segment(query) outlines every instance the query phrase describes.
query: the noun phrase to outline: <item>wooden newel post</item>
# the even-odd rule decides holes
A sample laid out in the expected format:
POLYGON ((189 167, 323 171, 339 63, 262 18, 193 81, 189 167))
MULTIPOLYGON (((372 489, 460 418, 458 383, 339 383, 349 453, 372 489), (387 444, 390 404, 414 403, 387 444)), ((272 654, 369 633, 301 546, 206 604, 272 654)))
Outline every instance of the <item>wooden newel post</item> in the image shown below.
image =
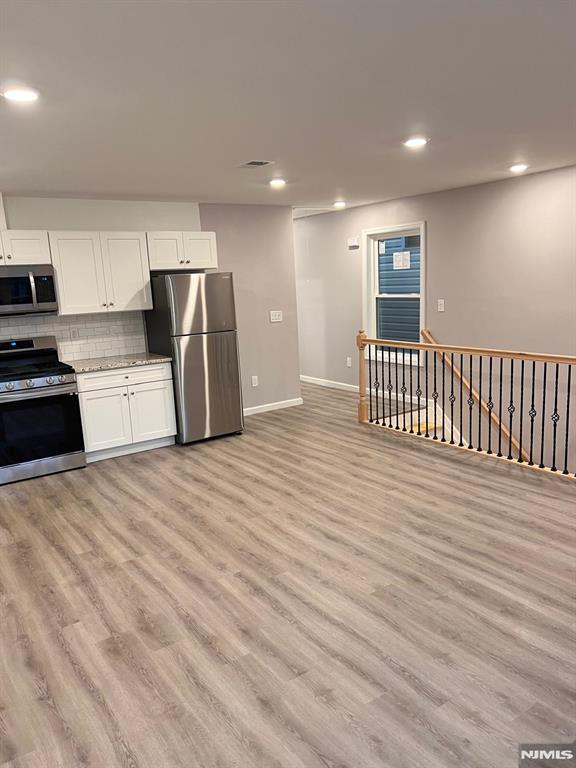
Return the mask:
POLYGON ((358 357, 359 365, 358 372, 359 390, 358 413, 358 421, 361 423, 368 421, 368 406, 366 398, 366 376, 365 351, 367 335, 364 330, 360 330, 356 338, 358 350, 358 357))

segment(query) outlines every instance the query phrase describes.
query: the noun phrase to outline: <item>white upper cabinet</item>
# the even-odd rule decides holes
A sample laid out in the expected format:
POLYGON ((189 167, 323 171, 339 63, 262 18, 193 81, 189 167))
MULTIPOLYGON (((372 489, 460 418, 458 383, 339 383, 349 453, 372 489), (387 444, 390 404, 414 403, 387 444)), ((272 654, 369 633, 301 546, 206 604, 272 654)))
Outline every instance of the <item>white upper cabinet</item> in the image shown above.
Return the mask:
POLYGON ((216 236, 214 232, 183 232, 185 267, 190 269, 217 268, 216 236))
POLYGON ((3 230, 1 234, 2 246, 0 250, 0 264, 11 265, 28 265, 51 264, 51 258, 47 231, 42 230, 3 230))
POLYGON ((182 270, 218 268, 215 232, 167 231, 147 232, 150 268, 154 270, 182 270))
POLYGON ((120 311, 143 310, 152 309, 152 300, 147 248, 145 234, 141 232, 101 232, 100 237, 107 299, 108 311, 120 311))
POLYGON ((150 279, 145 234, 141 232, 70 232, 63 231, 49 233, 58 291, 59 311, 61 315, 152 309, 150 279))
POLYGON ((51 251, 56 277, 60 314, 81 314, 107 311, 107 300, 99 232, 81 232, 61 231, 49 233, 51 251))
POLYGON ((185 261, 184 258, 183 239, 181 231, 156 231, 147 233, 150 269, 155 270, 174 270, 184 268, 185 261))

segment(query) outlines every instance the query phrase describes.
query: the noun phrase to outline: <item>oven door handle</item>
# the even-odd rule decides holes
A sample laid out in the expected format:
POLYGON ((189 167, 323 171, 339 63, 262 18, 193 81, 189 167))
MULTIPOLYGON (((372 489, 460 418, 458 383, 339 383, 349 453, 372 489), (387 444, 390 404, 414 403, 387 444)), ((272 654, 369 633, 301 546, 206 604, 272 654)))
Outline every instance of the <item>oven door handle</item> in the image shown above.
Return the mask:
POLYGON ((60 385, 56 387, 44 388, 41 390, 33 390, 33 389, 4 392, 0 393, 0 404, 8 402, 37 399, 41 398, 52 397, 64 394, 77 395, 77 387, 75 383, 66 385, 60 385))

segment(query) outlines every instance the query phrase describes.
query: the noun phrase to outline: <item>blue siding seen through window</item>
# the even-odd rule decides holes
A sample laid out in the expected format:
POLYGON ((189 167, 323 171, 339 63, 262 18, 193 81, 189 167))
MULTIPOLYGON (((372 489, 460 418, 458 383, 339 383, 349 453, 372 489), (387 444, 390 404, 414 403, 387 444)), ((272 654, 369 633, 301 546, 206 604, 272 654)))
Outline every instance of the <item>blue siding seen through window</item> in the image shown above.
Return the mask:
POLYGON ((378 241, 378 269, 379 293, 395 294, 420 293, 420 236, 398 237, 378 241), (410 269, 400 270, 393 270, 393 253, 410 251, 410 269))
POLYGON ((378 293, 390 295, 376 298, 376 318, 377 334, 379 338, 401 341, 420 341, 420 297, 406 294, 420 294, 420 235, 404 236, 378 240, 378 293), (403 251, 410 251, 410 269, 393 269, 393 253, 403 251))

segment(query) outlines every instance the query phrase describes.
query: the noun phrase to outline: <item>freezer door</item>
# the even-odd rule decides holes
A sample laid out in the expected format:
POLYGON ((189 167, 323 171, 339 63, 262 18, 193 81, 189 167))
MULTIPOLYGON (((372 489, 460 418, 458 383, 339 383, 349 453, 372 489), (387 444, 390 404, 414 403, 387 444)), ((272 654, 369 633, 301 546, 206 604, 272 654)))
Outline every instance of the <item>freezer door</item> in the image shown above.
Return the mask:
POLYGON ((194 273, 165 275, 167 296, 171 319, 171 332, 174 336, 235 330, 236 324, 232 272, 218 272, 216 273, 194 273))
POLYGON ((186 443, 239 431, 244 428, 237 340, 236 331, 228 332, 172 337, 173 365, 178 425, 177 442, 186 443))

